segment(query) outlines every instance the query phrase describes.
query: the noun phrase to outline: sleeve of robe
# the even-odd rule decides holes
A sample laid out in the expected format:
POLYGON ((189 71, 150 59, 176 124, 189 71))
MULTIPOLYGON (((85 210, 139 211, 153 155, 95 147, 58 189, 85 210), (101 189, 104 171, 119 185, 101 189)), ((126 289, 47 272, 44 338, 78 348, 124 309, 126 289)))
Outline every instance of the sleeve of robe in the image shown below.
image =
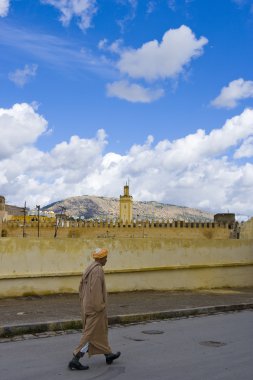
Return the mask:
POLYGON ((95 268, 97 269, 93 271, 90 285, 91 287, 91 299, 93 307, 95 312, 100 312, 105 309, 106 305, 103 293, 104 279, 104 274, 102 268, 98 267, 95 268))

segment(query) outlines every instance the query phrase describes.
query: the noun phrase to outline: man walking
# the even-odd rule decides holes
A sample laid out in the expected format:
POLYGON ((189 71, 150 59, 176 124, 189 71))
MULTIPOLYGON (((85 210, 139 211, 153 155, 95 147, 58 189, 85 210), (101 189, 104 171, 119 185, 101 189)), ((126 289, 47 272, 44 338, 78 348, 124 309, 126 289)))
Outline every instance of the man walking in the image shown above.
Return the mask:
POLYGON ((81 310, 83 325, 83 333, 79 345, 73 352, 73 358, 69 363, 69 369, 86 370, 90 367, 81 364, 79 360, 87 351, 89 356, 100 354, 105 354, 106 364, 112 364, 112 362, 120 356, 121 352, 113 353, 112 352, 108 342, 107 300, 107 295, 103 267, 107 261, 108 250, 104 248, 97 248, 92 254, 95 261, 87 267, 82 277, 79 288, 79 296, 81 304, 81 310))

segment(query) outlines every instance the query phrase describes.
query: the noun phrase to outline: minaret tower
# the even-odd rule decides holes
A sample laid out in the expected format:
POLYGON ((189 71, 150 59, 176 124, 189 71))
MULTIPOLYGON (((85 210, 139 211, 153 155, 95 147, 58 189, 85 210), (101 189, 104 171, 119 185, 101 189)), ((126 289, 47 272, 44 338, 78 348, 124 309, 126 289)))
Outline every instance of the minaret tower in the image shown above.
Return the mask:
POLYGON ((131 223, 132 221, 132 204, 133 200, 132 196, 129 195, 129 184, 126 183, 125 187, 124 185, 124 195, 120 195, 120 219, 123 223, 124 224, 131 223))

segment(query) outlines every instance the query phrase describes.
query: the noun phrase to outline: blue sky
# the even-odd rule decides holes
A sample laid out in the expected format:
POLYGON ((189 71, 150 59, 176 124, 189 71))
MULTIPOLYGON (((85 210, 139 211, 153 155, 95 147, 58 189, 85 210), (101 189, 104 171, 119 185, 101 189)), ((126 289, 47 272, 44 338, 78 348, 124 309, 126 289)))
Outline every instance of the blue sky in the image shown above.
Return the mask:
POLYGON ((253 0, 247 0, 9 0, 0 0, 0 131, 2 138, 0 144, 0 193, 5 196, 7 202, 22 205, 26 199, 31 208, 37 203, 43 205, 69 196, 86 194, 118 197, 126 180, 130 179, 130 190, 136 200, 151 200, 199 208, 214 212, 228 211, 248 216, 253 215, 253 75, 252 71, 253 53, 253 0))

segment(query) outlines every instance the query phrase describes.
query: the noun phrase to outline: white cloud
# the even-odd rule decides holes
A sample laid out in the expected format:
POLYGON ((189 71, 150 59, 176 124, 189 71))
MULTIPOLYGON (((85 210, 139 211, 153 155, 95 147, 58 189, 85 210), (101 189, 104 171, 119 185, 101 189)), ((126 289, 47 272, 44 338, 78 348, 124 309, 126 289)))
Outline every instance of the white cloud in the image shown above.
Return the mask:
POLYGON ((232 0, 233 2, 240 6, 242 6, 252 1, 250 0, 232 0))
POLYGON ((46 131, 47 127, 47 121, 35 111, 31 105, 24 103, 20 104, 15 104, 12 108, 8 109, 0 108, 0 158, 4 158, 8 157, 22 149, 26 146, 35 143, 37 139, 40 135, 46 131))
POLYGON ((102 76, 107 75, 111 75, 112 69, 105 60, 93 55, 90 50, 85 48, 83 44, 81 45, 75 41, 57 37, 54 35, 39 33, 21 28, 16 28, 5 24, 1 24, 0 43, 1 45, 10 47, 28 54, 36 59, 36 61, 43 61, 50 69, 55 68, 58 70, 63 70, 68 73, 71 71, 92 71, 92 72, 102 76))
POLYGON ((22 87, 28 82, 30 78, 36 76, 38 65, 34 64, 30 65, 25 64, 24 69, 18 69, 15 71, 11 73, 9 73, 9 79, 17 85, 17 86, 22 87))
POLYGON ((177 76, 183 70, 184 66, 190 62, 194 58, 200 56, 203 52, 204 45, 209 41, 204 37, 197 39, 189 27, 182 25, 179 29, 169 29, 164 35, 160 44, 157 40, 150 41, 144 44, 138 49, 129 49, 123 52, 117 65, 118 69, 123 73, 127 74, 133 78, 143 78, 146 80, 153 80, 164 79, 177 76))
POLYGON ((204 130, 197 130, 197 132, 189 135, 184 138, 176 140, 173 144, 173 150, 170 151, 170 159, 180 162, 194 162, 197 160, 207 157, 215 157, 216 155, 220 155, 226 152, 230 147, 237 146, 239 143, 253 134, 253 110, 247 108, 243 113, 228 120, 221 129, 213 129, 207 136, 204 130), (184 152, 184 157, 179 157, 181 156, 180 152, 184 152))
POLYGON ((68 26, 71 20, 75 17, 79 20, 77 23, 81 30, 85 30, 91 27, 91 23, 93 18, 97 11, 96 0, 41 0, 42 3, 51 5, 57 9, 61 12, 60 20, 64 26, 68 26))
POLYGON ((161 89, 153 90, 155 89, 146 88, 140 85, 132 83, 132 84, 125 80, 118 81, 108 84, 107 85, 107 95, 110 97, 116 97, 132 102, 149 103, 153 101, 158 99, 164 95, 164 91, 161 89))
POLYGON ((173 11, 177 10, 176 9, 176 0, 168 0, 168 7, 173 11))
POLYGON ((10 2, 9 0, 0 0, 0 17, 4 17, 7 16, 9 10, 10 2))
POLYGON ((157 5, 155 1, 153 0, 149 1, 148 0, 147 7, 147 14, 150 14, 154 12, 157 5))
POLYGON ((99 41, 98 46, 99 49, 102 50, 117 54, 121 54, 122 50, 123 39, 119 39, 110 44, 108 44, 108 40, 107 39, 103 39, 99 41))
POLYGON ((104 153, 107 140, 104 130, 99 130, 96 136, 90 139, 72 136, 69 141, 59 142, 50 152, 44 152, 36 147, 36 141, 46 130, 47 121, 27 104, 17 104, 8 110, 0 109, 1 154, 0 163, 0 193, 6 196, 8 203, 23 205, 24 201, 31 207, 37 203, 43 205, 70 196, 86 194, 118 197, 126 178, 130 179, 132 193, 135 200, 152 200, 194 207, 201 207, 216 212, 229 211, 244 215, 253 215, 253 161, 246 162, 227 157, 228 152, 238 156, 245 146, 252 144, 253 132, 253 110, 248 109, 227 121, 220 129, 214 129, 208 134, 201 130, 174 141, 165 140, 155 143, 151 135, 143 145, 133 145, 125 155, 112 152, 104 153))
POLYGON ((189 27, 182 25, 179 29, 169 29, 164 35, 160 44, 157 40, 150 41, 144 44, 138 49, 128 48, 123 48, 123 40, 117 40, 113 43, 109 44, 107 39, 101 40, 98 45, 99 49, 112 53, 118 53, 120 58, 116 64, 116 67, 125 78, 107 85, 107 95, 117 97, 132 102, 151 102, 156 100, 164 95, 164 89, 161 88, 161 81, 165 81, 166 79, 175 77, 181 73, 189 62, 203 53, 203 47, 209 41, 204 37, 197 39, 189 27), (140 79, 149 82, 159 81, 159 88, 156 86, 146 88, 143 84, 131 83, 133 79, 135 80, 140 79))
POLYGON ((122 0, 118 1, 119 4, 124 6, 125 4, 127 7, 127 12, 126 16, 121 19, 117 21, 117 23, 121 29, 122 33, 123 32, 126 24, 131 21, 136 17, 136 12, 138 4, 138 0, 122 0))
POLYGON ((234 156, 234 158, 245 158, 253 157, 253 136, 250 137, 246 139, 235 153, 234 156))
POLYGON ((217 97, 210 103, 214 106, 218 108, 232 108, 236 107, 241 99, 253 98, 253 81, 245 81, 244 79, 240 78, 238 79, 230 82, 227 87, 223 87, 218 97, 217 97))
POLYGON ((101 40, 100 40, 98 44, 98 48, 101 50, 105 50, 107 46, 108 42, 109 41, 105 38, 101 40))

